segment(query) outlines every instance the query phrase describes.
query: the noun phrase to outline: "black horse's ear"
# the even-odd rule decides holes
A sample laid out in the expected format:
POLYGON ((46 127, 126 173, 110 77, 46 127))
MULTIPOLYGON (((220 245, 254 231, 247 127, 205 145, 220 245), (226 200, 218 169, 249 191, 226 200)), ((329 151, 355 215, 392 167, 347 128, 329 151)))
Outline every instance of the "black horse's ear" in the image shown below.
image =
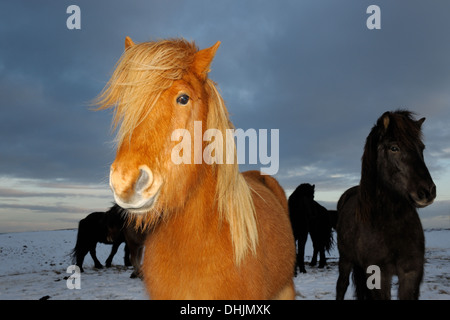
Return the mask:
POLYGON ((422 125, 426 119, 425 117, 422 118, 415 122, 418 124, 418 125, 420 129, 422 125))
POLYGON ((377 126, 384 129, 385 132, 388 128, 390 123, 390 112, 386 112, 378 119, 377 124, 377 126))

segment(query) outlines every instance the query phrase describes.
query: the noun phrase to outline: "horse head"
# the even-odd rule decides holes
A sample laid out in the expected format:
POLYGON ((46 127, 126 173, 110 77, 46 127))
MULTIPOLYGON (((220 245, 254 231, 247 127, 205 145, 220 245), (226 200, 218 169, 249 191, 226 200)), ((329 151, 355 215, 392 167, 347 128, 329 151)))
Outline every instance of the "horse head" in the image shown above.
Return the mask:
POLYGON ((421 128, 425 118, 418 120, 413 119, 411 112, 402 110, 394 112, 386 112, 380 117, 367 138, 362 160, 361 189, 361 195, 374 194, 377 188, 385 188, 394 195, 407 200, 415 207, 421 208, 431 204, 436 196, 436 188, 424 160, 423 152, 425 147, 422 138, 421 128))
POLYGON ((308 183, 302 183, 297 187, 296 192, 301 196, 306 198, 310 200, 314 200, 315 185, 314 184, 312 185, 308 183))
POLYGON ((199 51, 195 45, 184 40, 169 40, 136 44, 128 36, 125 41, 125 51, 119 61, 111 79, 98 100, 101 109, 115 107, 114 127, 120 126, 117 135, 118 144, 116 157, 110 168, 110 184, 116 203, 133 213, 162 212, 163 203, 169 203, 173 206, 184 206, 185 195, 194 184, 189 181, 196 177, 200 177, 204 174, 202 166, 175 165, 171 159, 171 151, 176 143, 170 139, 175 129, 183 128, 194 136, 194 121, 206 121, 209 97, 205 85, 209 68, 220 42, 209 48, 199 51))

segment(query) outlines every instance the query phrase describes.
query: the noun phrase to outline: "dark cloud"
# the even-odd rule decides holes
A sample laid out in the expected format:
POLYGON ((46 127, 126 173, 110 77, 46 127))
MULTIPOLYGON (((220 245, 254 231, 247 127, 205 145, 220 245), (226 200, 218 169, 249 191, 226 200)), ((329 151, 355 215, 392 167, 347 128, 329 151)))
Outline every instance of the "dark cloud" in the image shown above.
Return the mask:
POLYGON ((424 128, 430 167, 446 173, 446 164, 450 156, 449 104, 450 72, 450 48, 448 18, 450 3, 442 1, 377 1, 382 13, 382 29, 371 31, 366 28, 366 7, 373 3, 366 1, 310 1, 150 1, 76 1, 81 9, 81 30, 67 30, 66 25, 68 1, 2 2, 0 10, 0 106, 0 175, 52 180, 60 178, 83 183, 103 183, 115 154, 110 141, 110 112, 93 112, 88 104, 102 89, 123 49, 124 36, 129 35, 137 42, 172 37, 182 37, 196 41, 201 48, 213 45, 219 39, 222 43, 212 67, 211 76, 220 86, 236 128, 280 128, 280 168, 278 177, 285 188, 293 188, 301 182, 319 183, 327 190, 344 189, 358 181, 363 144, 374 122, 384 111, 404 107, 427 117, 424 128))

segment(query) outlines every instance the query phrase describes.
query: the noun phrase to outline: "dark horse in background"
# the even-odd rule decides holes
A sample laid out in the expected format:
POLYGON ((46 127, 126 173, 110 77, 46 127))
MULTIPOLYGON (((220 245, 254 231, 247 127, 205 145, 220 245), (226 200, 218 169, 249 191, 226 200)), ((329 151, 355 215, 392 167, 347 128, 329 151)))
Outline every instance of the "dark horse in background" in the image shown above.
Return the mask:
POLYGON ((82 273, 83 271, 82 266, 86 255, 89 251, 94 262, 96 268, 104 268, 96 256, 96 249, 97 243, 112 244, 111 252, 105 263, 106 267, 110 267, 114 256, 122 242, 126 243, 125 247, 124 264, 127 266, 133 266, 134 270, 131 277, 140 276, 140 263, 142 255, 142 251, 145 238, 145 234, 135 230, 133 226, 128 226, 127 221, 127 212, 116 204, 106 212, 93 212, 79 222, 79 225, 76 245, 72 252, 72 258, 82 273))
POLYGON ((399 110, 394 112, 386 112, 377 121, 366 140, 363 157, 360 184, 346 191, 341 197, 338 203, 338 220, 337 229, 338 247, 340 256, 336 298, 343 299, 349 283, 349 275, 353 271, 356 299, 391 299, 391 280, 393 275, 398 275, 398 299, 418 299, 420 286, 423 276, 424 254, 424 234, 416 208, 422 208, 432 203, 436 196, 436 187, 425 164, 423 155, 424 145, 422 141, 421 127, 425 118, 416 121, 411 112, 399 110), (372 267, 368 270, 368 266, 377 266, 379 270, 379 284, 376 288, 376 280, 372 282, 372 267))
POLYGON ((314 193, 315 185, 305 183, 298 186, 288 199, 290 218, 295 240, 298 241, 297 256, 297 262, 295 267, 294 274, 297 275, 297 265, 302 273, 306 273, 304 261, 304 252, 308 234, 310 234, 313 245, 314 252, 310 266, 316 265, 318 252, 320 256, 319 268, 323 268, 326 264, 325 251, 329 251, 332 247, 334 242, 333 240, 332 227, 336 225, 337 215, 336 211, 330 212, 314 200, 314 193))

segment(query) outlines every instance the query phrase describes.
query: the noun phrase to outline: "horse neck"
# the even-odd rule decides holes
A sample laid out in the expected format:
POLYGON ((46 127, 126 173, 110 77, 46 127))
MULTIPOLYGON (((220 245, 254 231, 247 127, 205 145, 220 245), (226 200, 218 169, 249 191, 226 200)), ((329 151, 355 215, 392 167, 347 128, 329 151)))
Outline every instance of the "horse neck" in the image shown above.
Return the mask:
POLYGON ((215 197, 215 193, 217 181, 217 177, 212 170, 208 170, 208 172, 200 179, 195 182, 195 186, 192 186, 190 194, 186 199, 185 205, 183 207, 177 208, 171 211, 168 223, 171 224, 171 219, 173 223, 180 224, 181 228, 180 231, 192 232, 191 231, 206 228, 216 221, 218 221, 217 208, 215 197))
POLYGON ((306 216, 311 218, 314 214, 314 200, 310 197, 302 195, 299 199, 302 206, 302 214, 306 216))
POLYGON ((379 183, 374 182, 375 187, 372 191, 372 194, 365 194, 365 197, 360 197, 360 206, 369 210, 365 211, 371 216, 371 221, 383 220, 384 222, 388 220, 395 220, 407 218, 413 215, 417 215, 417 211, 414 206, 412 206, 408 200, 391 191, 379 183))

